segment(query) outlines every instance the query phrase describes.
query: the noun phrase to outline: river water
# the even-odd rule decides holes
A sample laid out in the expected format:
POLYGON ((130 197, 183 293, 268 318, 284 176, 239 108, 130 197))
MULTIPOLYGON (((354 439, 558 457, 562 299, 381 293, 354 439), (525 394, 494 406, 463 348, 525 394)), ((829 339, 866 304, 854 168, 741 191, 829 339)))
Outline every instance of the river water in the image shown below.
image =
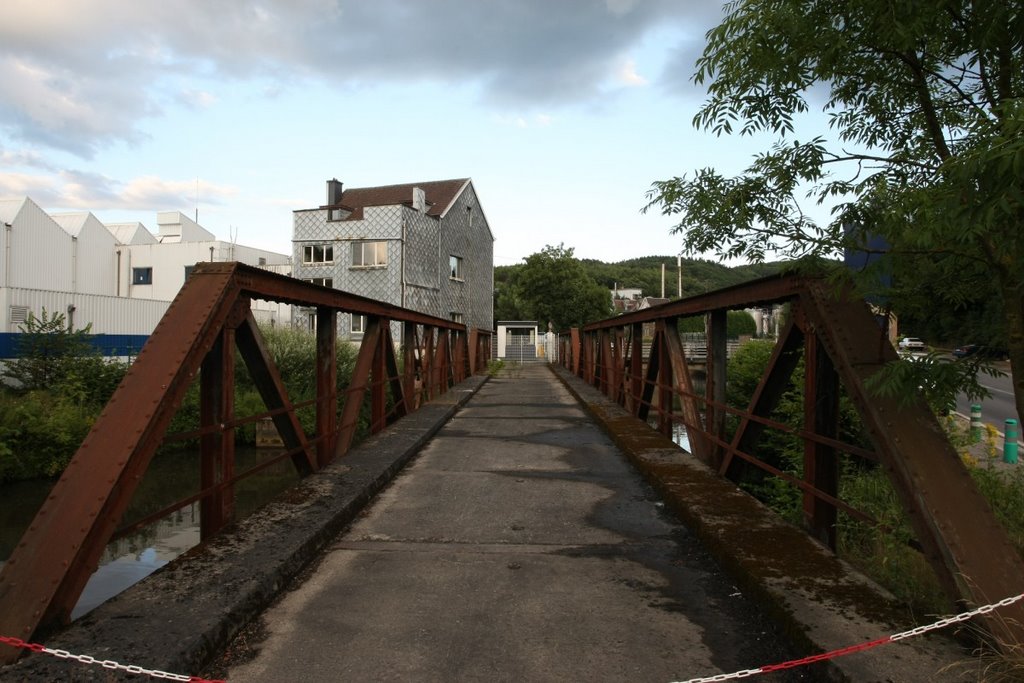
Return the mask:
MULTIPOLYGON (((193 503, 132 535, 116 540, 107 546, 97 571, 92 575, 71 615, 74 620, 127 588, 199 543, 199 503, 193 503)), ((199 454, 191 452, 161 453, 153 459, 125 516, 125 524, 141 518, 199 491, 199 454)), ((0 508, 0 566, 8 558, 53 486, 54 480, 34 480, 0 485, 0 498, 5 502, 0 508)), ((289 457, 235 484, 236 516, 241 519, 299 480, 289 457)), ((236 471, 240 472, 281 452, 273 449, 238 448, 236 455, 236 471)))

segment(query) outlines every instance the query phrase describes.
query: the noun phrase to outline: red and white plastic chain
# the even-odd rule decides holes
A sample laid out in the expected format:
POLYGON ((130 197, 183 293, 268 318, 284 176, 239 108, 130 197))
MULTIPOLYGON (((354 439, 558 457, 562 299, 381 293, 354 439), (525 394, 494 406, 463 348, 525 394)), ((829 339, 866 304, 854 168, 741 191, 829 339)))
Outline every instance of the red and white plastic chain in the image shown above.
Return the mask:
POLYGON ((48 648, 42 645, 34 643, 29 643, 20 639, 0 635, 0 643, 38 653, 48 654, 59 658, 73 660, 83 664, 95 664, 107 669, 115 669, 134 674, 145 675, 155 678, 186 683, 226 683, 222 681, 212 681, 198 677, 172 673, 158 670, 148 669, 133 665, 124 665, 111 660, 100 660, 88 655, 77 655, 64 650, 48 648))
POLYGON ((713 683, 744 678, 764 673, 793 668, 850 654, 943 628, 952 624, 964 622, 978 615, 989 613, 998 608, 1007 606, 1024 599, 1024 594, 1019 594, 994 603, 983 606, 967 612, 943 619, 928 625, 922 626, 892 635, 831 651, 781 663, 763 666, 755 669, 740 670, 732 673, 689 679, 680 683, 713 683))

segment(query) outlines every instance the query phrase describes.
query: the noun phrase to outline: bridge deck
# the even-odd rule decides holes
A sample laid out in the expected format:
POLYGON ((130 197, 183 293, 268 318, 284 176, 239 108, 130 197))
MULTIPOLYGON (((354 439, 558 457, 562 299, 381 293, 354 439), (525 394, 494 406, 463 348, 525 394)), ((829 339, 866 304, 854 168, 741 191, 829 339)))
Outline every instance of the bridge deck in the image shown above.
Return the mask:
POLYGON ((348 531, 336 539, 304 582, 264 615, 267 637, 253 661, 230 669, 228 678, 247 681, 314 680, 669 680, 742 668, 785 655, 786 649, 749 599, 738 591, 686 530, 666 514, 654 494, 546 366, 526 366, 518 377, 493 379, 465 406, 348 531))
MULTIPOLYGON (((46 640, 47 646, 161 670, 245 680, 644 680, 665 682, 750 668, 804 654, 856 644, 910 627, 910 617, 884 600, 861 601, 873 588, 800 531, 783 524, 748 497, 579 380, 562 372, 564 383, 546 366, 525 366, 511 377, 469 380, 360 446, 286 495, 46 640), (665 476, 657 485, 668 507, 627 460, 665 476), (783 630, 799 635, 804 652, 793 653, 782 641, 783 630), (670 505, 683 516, 687 527, 665 512, 670 505), (233 643, 227 641, 245 623, 251 624, 233 643), (614 443, 598 425, 616 429, 614 443), (730 567, 731 579, 709 554, 730 567), (419 453, 393 481, 393 474, 419 453)), ((829 680, 960 681, 964 669, 937 671, 963 655, 949 640, 928 636, 833 660, 829 680)), ((0 672, 0 680, 72 680, 88 674, 75 662, 33 655, 0 672)), ((828 664, 814 664, 770 680, 819 680, 828 664)))

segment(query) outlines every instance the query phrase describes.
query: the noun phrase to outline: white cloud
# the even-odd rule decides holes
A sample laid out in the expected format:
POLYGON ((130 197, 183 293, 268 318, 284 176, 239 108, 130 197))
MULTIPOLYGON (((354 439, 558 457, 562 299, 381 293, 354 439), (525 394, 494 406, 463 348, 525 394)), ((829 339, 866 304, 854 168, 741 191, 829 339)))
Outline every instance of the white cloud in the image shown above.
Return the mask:
POLYGON ((211 107, 216 103, 218 98, 210 92, 192 89, 185 89, 180 92, 178 100, 187 106, 194 109, 207 109, 211 107))
POLYGON ((626 58, 619 66, 616 72, 616 79, 620 84, 633 87, 647 85, 647 79, 637 73, 635 60, 626 58))
POLYGON ((92 210, 176 210, 194 206, 197 195, 201 205, 220 205, 239 194, 237 188, 215 184, 201 180, 177 180, 148 176, 139 177, 123 182, 102 174, 76 170, 65 170, 54 174, 0 173, 0 197, 9 198, 28 196, 44 207, 81 208, 92 210))
MULTIPOLYGON (((133 143, 142 139, 139 122, 160 112, 167 90, 191 106, 210 106, 212 94, 187 84, 228 79, 260 79, 272 93, 276 84, 323 87, 321 80, 340 88, 357 84, 435 82, 476 87, 483 101, 497 108, 548 108, 599 99, 608 74, 616 69, 617 57, 638 44, 649 32, 672 24, 701 23, 715 3, 680 3, 676 0, 559 0, 519 0, 505 3, 407 0, 251 0, 232 2, 197 0, 157 3, 134 0, 6 0, 0 4, 0 82, 4 82, 4 97, 0 103, 0 134, 89 157, 104 146, 123 141, 133 143)), ((640 76, 620 66, 620 77, 635 85, 640 76)))

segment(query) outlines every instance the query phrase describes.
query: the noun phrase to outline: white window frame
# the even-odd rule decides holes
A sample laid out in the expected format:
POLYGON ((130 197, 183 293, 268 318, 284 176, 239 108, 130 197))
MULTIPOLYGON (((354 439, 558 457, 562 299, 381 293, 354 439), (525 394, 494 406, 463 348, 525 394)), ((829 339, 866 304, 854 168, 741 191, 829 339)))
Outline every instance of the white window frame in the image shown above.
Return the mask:
POLYGON ((318 278, 305 278, 304 281, 309 283, 326 287, 333 288, 333 278, 327 277, 322 277, 318 278))
POLYGON ((352 243, 352 253, 351 268, 379 268, 387 266, 388 253, 388 244, 386 240, 379 240, 377 241, 358 241, 352 243))
POLYGON ((460 324, 465 324, 465 319, 464 314, 460 312, 453 311, 449 313, 451 321, 460 324))
POLYGON ((360 335, 364 334, 366 327, 366 316, 360 314, 350 313, 350 333, 353 335, 360 335))
POLYGON ((449 267, 450 273, 450 279, 461 281, 464 281, 464 260, 462 257, 454 255, 450 255, 449 267))
POLYGON ((331 264, 334 263, 334 246, 330 244, 311 244, 303 246, 303 263, 311 265, 331 264))

